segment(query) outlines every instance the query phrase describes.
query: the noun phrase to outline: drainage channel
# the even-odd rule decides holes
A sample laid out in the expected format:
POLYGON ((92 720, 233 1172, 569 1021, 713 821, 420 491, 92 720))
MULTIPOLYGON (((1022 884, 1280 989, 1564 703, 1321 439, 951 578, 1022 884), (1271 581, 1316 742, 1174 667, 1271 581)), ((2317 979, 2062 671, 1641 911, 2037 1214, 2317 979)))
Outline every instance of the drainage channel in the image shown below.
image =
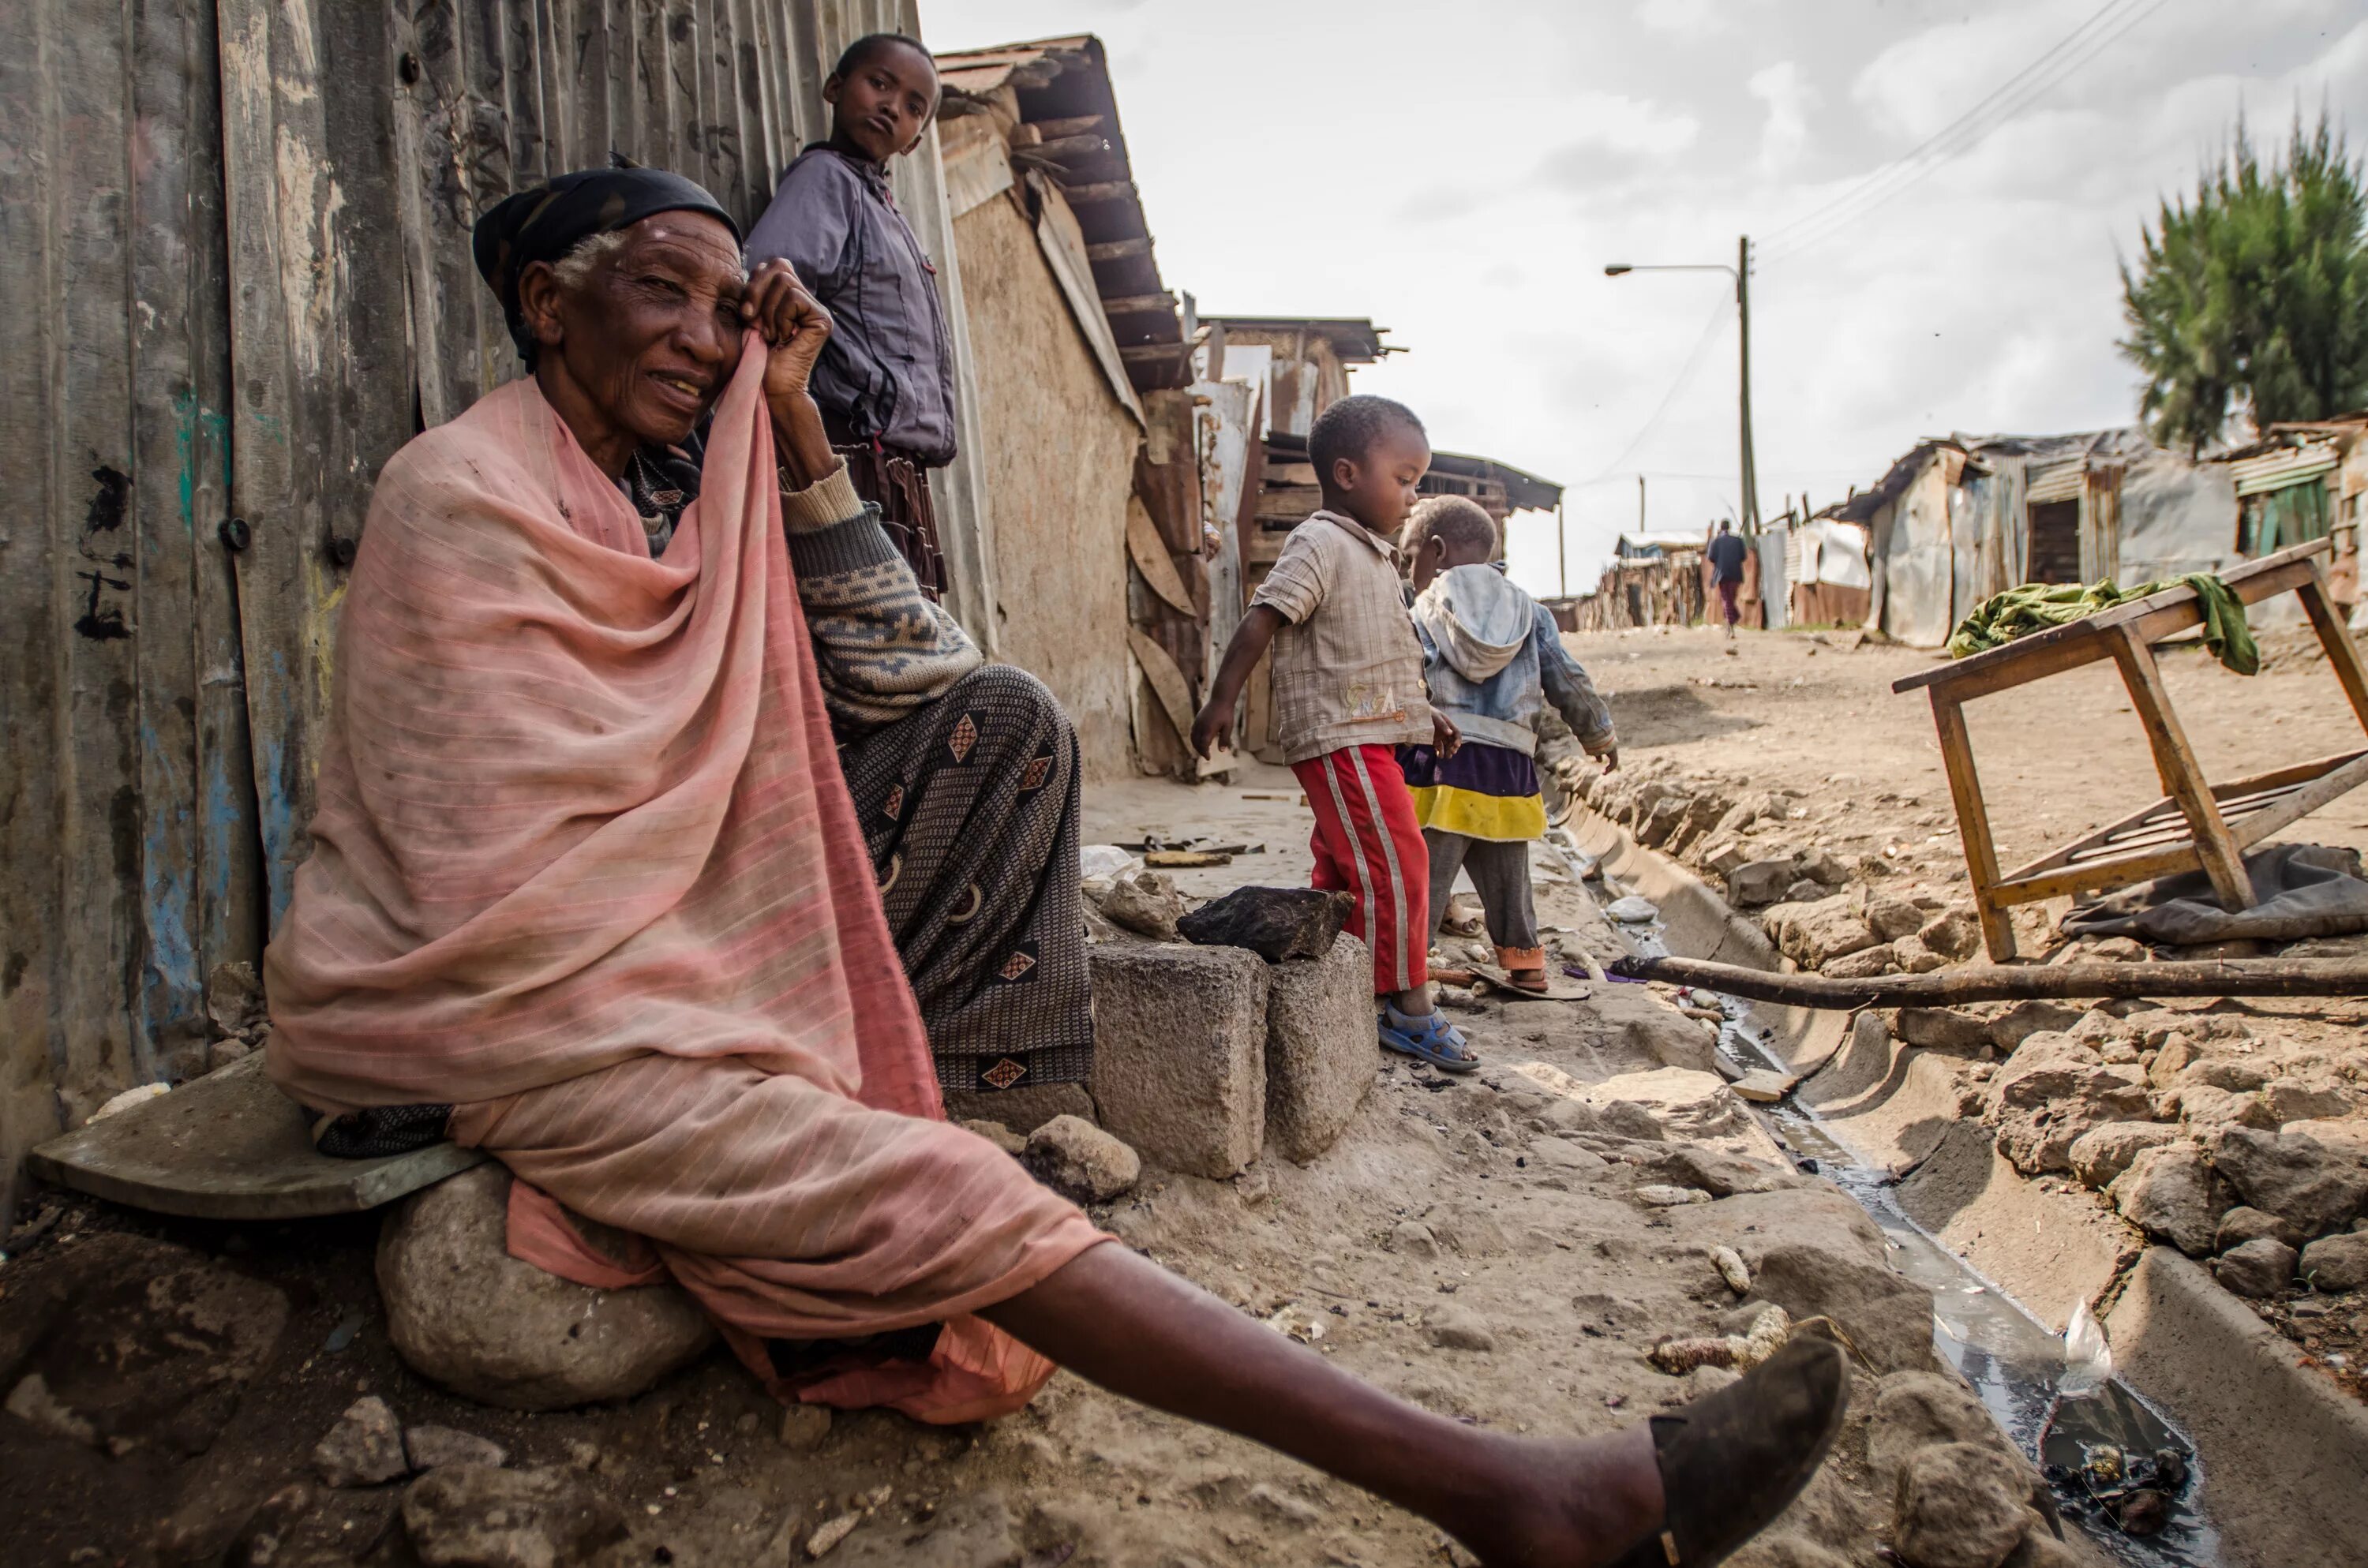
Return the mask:
MULTIPOLYGON (((2219 1536, 2196 1502, 2202 1478, 2192 1443, 2136 1392, 2112 1375, 2103 1335, 2083 1311, 2067 1336, 2055 1335, 2015 1300, 1924 1231, 1901 1208, 1890 1182, 1806 1108, 1788 1100, 1764 1114, 1778 1141, 1858 1201, 1882 1231, 1898 1271, 1933 1293, 1935 1351, 1966 1380, 2010 1438, 2039 1463, 2055 1493, 2059 1509, 2113 1559, 2133 1568, 2214 1568, 2222 1560, 2219 1536)), ((1718 1044, 1737 1074, 1760 1066, 1789 1074, 1746 1001, 1713 992, 1692 994, 1725 1015, 1718 1044)), ((1667 926, 1655 922, 1615 924, 1613 927, 1640 955, 1666 955, 1667 926)), ((1590 871, 1605 889, 1607 905, 1626 892, 1606 873, 1590 871)))

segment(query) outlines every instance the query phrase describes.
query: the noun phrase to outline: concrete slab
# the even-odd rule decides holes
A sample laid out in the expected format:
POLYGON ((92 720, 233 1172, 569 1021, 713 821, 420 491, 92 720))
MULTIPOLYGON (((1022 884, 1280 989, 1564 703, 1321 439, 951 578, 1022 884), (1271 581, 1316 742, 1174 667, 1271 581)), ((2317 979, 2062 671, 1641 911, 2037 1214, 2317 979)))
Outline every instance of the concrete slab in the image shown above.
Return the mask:
POLYGON ((143 1210, 191 1218, 251 1221, 289 1219, 365 1211, 483 1163, 487 1155, 447 1142, 401 1155, 371 1159, 336 1159, 319 1153, 310 1142, 303 1111, 268 1082, 260 1051, 194 1082, 42 1144, 28 1154, 28 1166, 36 1176, 69 1188, 143 1210))
POLYGON ((1097 1045, 1090 1086, 1105 1129, 1133 1145, 1146 1160, 1175 1170, 1221 1180, 1242 1171, 1258 1156, 1265 1131, 1269 965, 1247 949, 1142 942, 1104 944, 1091 951, 1097 1045))

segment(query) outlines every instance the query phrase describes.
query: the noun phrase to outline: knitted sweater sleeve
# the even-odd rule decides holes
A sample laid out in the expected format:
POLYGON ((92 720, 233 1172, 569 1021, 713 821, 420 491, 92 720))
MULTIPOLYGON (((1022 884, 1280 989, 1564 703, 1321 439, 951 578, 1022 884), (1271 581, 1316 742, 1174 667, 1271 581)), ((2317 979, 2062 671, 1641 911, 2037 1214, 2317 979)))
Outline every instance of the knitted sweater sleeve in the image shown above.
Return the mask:
POLYGON ((805 489, 784 493, 781 501, 790 561, 816 657, 820 684, 834 726, 844 738, 895 722, 934 700, 984 661, 977 647, 951 614, 924 596, 904 559, 880 524, 878 509, 858 498, 843 465, 805 489))

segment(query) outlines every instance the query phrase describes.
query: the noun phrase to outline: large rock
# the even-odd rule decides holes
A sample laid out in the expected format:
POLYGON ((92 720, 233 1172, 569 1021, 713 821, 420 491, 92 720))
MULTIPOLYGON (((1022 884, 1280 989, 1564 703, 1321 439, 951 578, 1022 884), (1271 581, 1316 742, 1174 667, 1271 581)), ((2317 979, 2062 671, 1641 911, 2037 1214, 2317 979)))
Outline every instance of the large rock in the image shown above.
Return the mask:
POLYGON ((1195 945, 1244 947, 1273 964, 1294 959, 1319 959, 1326 956, 1355 905, 1354 897, 1344 892, 1310 889, 1247 886, 1235 889, 1178 920, 1177 931, 1195 945))
POLYGON ((2368 1174, 2347 1150, 2330 1147, 2310 1133, 2290 1128, 2280 1133, 2237 1126, 2222 1131, 2214 1146, 2214 1160, 2219 1171, 2250 1206, 2278 1216, 2311 1233, 2340 1228, 2360 1214, 2368 1200, 2368 1174))
POLYGON ((1182 1172, 1222 1180, 1245 1169, 1258 1153, 1264 1131, 1269 969, 1254 952, 1234 946, 1103 945, 1091 952, 1097 1042, 1090 1085, 1105 1127, 1151 1160, 1182 1172))
POLYGON ((2290 1247, 2298 1249, 2305 1244, 2306 1236, 2301 1228, 2285 1220, 2248 1206, 2240 1205, 2226 1211, 2221 1218, 2215 1232, 2214 1245, 2216 1250, 2226 1252, 2248 1242, 2267 1237, 2283 1242, 2290 1247))
POLYGON ((1779 903, 1767 911, 1762 925, 1782 952, 1804 969, 1818 969, 1831 960, 1876 946, 1876 934, 1850 910, 1848 894, 1837 894, 1813 902, 1779 903))
POLYGON ((1982 941, 1978 922, 1970 911, 1959 909, 1945 911, 1928 919, 1915 933, 1923 946, 1952 961, 1963 961, 1972 958, 1981 950, 1982 941))
POLYGON ((1140 1176, 1140 1158, 1126 1143, 1082 1119, 1063 1115, 1036 1129, 1026 1144, 1024 1162, 1042 1182, 1078 1203, 1106 1201, 1133 1187, 1140 1176))
POLYGON ((1993 1048, 1987 1020, 1975 1015, 1944 1007, 1908 1006, 1899 1010, 1892 1030, 1897 1038, 1910 1045, 1952 1056, 1975 1060, 1987 1060, 1993 1048))
POLYGON ((2073 1175, 2088 1187, 2101 1190, 2125 1171, 2142 1151, 2180 1140, 2181 1131, 2173 1125, 2145 1121, 2109 1122, 2092 1128, 2073 1142, 2067 1155, 2073 1175))
POLYGON ((2213 1274, 2221 1285, 2237 1295, 2252 1298, 2265 1298, 2283 1292, 2294 1278, 2297 1258, 2296 1250, 2271 1237, 2248 1241, 2227 1251, 2212 1263, 2213 1274))
POLYGON ((2219 1189, 2198 1145, 2185 1141, 2142 1151, 2107 1190, 2123 1217, 2150 1236, 2169 1243, 2190 1256, 2206 1256, 2214 1246, 2220 1215, 2230 1206, 2219 1189))
POLYGON ((1762 905, 1779 901, 1795 879, 1795 869, 1790 857, 1784 858, 1749 860, 1725 873, 1729 901, 1740 905, 1762 905))
POLYGON ((554 1467, 511 1471, 479 1465, 440 1466, 410 1487, 401 1509, 411 1547, 425 1568, 575 1568, 627 1537, 626 1524, 618 1508, 575 1474, 554 1467))
POLYGON ((1987 1092, 1989 1119, 1997 1128, 1998 1151, 2026 1175, 2071 1171, 2070 1149, 2080 1137, 2100 1124, 2149 1119, 2153 1109, 2151 1097, 2136 1068, 2106 1065, 2067 1034, 2042 1033, 2028 1038, 1993 1075, 1987 1092))
POLYGON ((1933 1366, 1931 1294, 1881 1264, 1827 1248, 1791 1242, 1759 1251, 1743 1247, 1756 1296, 1784 1308, 1795 1321, 1819 1316, 1829 1317, 1844 1330, 1866 1364, 1879 1374, 1930 1369, 1933 1366))
POLYGON ((1896 1485, 1891 1547, 1910 1568, 1999 1568, 2024 1538, 2033 1481, 2028 1463, 1991 1447, 1971 1443, 1950 1443, 1919 1449, 1901 1467, 1896 1485))
POLYGON ((1343 935, 1320 960, 1290 960, 1270 971, 1265 1052, 1267 1138, 1288 1158, 1304 1164, 1328 1149, 1348 1127, 1374 1081, 1378 1055, 1370 951, 1358 937, 1343 935))
POLYGON ((2272 1081, 2261 1093, 2271 1120, 2279 1126, 2296 1121, 2348 1117, 2360 1101, 2357 1093, 2337 1080, 2314 1077, 2285 1077, 2272 1081))
POLYGON ((1156 870, 1143 869, 1121 873, 1093 903, 1105 917, 1121 927, 1158 940, 1175 940, 1178 935, 1178 923, 1187 910, 1169 876, 1156 870))
POLYGON ((1897 949, 1893 944, 1885 942, 1827 960, 1820 971, 1830 978, 1848 980, 1868 979, 1895 972, 1899 969, 1897 949))
POLYGON ((1905 897, 1879 893, 1867 899, 1863 918, 1883 943, 1895 942, 1902 937, 1917 935, 1929 920, 1928 914, 1905 897))
POLYGON ((1990 1042, 2003 1054, 2011 1054, 2034 1034, 2068 1031, 2083 1016, 2083 1009, 2075 1004, 2052 999, 2030 999, 2013 1004, 1989 1019, 1990 1042))
POLYGON ((2010 1452, 2011 1445, 1979 1398, 1951 1376, 1930 1371, 1905 1371, 1883 1378, 1867 1432, 1867 1460, 1878 1485, 1896 1481, 1898 1471, 1918 1451, 1939 1445, 1967 1443, 2010 1452))
POLYGON ((2326 1292, 2346 1292, 2368 1288, 2368 1233, 2351 1232, 2326 1237, 2308 1244, 2300 1254, 2299 1271, 2316 1290, 2326 1292))
POLYGON ((393 1210, 381 1233, 376 1268, 393 1344, 412 1369, 455 1392, 486 1404, 522 1410, 552 1410, 637 1394, 700 1354, 714 1339, 713 1326, 689 1294, 668 1284, 601 1291, 566 1281, 508 1256, 506 1244, 510 1176, 500 1165, 477 1167, 413 1196, 393 1210))

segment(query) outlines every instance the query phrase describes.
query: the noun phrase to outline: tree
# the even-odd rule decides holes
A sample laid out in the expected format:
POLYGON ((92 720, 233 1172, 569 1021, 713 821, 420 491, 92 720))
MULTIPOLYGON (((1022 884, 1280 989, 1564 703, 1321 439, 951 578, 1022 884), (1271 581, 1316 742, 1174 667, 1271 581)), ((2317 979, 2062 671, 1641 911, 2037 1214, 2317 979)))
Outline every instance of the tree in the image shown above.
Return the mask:
POLYGON ((2240 412, 2257 432, 2279 421, 2320 418, 2368 405, 2368 176, 2324 112, 2307 133, 2297 115, 2283 161, 2264 167, 2239 120, 2226 159, 2202 176, 2192 200, 2164 201, 2156 224, 2142 229, 2139 265, 2121 268, 2129 335, 2119 347, 2146 375, 2140 411, 2157 442, 2194 451, 2220 439, 2240 412))

